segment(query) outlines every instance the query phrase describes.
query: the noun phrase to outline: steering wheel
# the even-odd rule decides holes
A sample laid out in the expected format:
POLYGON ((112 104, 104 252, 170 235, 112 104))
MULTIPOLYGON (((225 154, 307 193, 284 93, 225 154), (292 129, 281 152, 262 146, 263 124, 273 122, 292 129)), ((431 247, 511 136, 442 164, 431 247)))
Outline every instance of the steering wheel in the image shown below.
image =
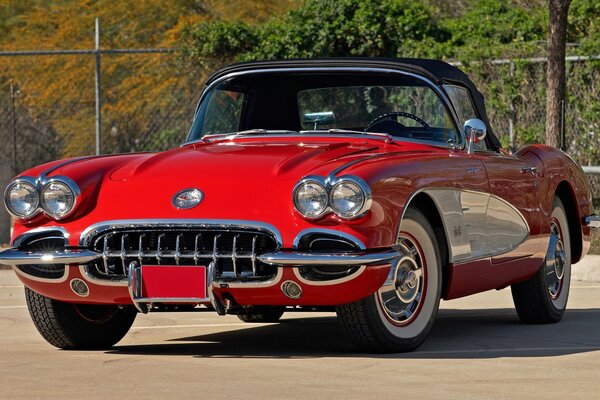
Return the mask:
POLYGON ((365 132, 369 132, 373 127, 384 120, 389 119, 397 124, 401 128, 406 128, 406 126, 396 121, 394 117, 402 116, 413 120, 417 122, 426 128, 431 128, 425 121, 418 117, 412 114, 406 112, 398 111, 388 113, 383 114, 375 118, 368 123, 364 130, 365 132))

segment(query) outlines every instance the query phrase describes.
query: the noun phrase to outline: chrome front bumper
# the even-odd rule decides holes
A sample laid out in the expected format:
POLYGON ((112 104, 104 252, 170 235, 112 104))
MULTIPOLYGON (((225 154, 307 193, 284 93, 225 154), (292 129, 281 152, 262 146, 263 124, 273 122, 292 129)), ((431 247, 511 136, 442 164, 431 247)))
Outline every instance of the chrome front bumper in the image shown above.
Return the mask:
MULTIPOLYGON (((298 266, 367 266, 388 264, 402 255, 399 251, 392 249, 387 249, 382 251, 370 252, 335 253, 313 253, 290 251, 279 251, 256 256, 257 260, 270 265, 291 267, 298 266)), ((87 249, 68 249, 43 253, 30 251, 24 251, 13 247, 0 252, 0 264, 6 265, 51 264, 86 264, 102 258, 102 253, 87 249)))

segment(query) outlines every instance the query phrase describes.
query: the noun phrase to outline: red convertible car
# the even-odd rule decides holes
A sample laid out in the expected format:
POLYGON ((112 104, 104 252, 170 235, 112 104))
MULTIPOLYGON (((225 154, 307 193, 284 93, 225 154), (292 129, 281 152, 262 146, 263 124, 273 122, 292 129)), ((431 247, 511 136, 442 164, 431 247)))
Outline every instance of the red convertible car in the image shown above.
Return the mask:
POLYGON ((210 306, 219 314, 236 314, 247 322, 275 322, 288 307, 334 308, 349 339, 363 352, 406 352, 420 346, 432 328, 440 302, 510 285, 518 317, 526 323, 552 323, 561 319, 568 301, 571 267, 585 255, 600 218, 592 214, 590 193, 582 170, 565 152, 542 145, 529 146, 512 155, 503 151, 488 122, 483 97, 463 72, 441 61, 407 59, 326 59, 245 63, 224 68, 208 78, 188 136, 181 147, 160 153, 120 154, 55 161, 26 171, 9 183, 3 199, 15 222, 11 248, 0 253, 0 263, 12 265, 26 288, 26 301, 35 326, 47 341, 58 348, 101 348, 114 345, 126 334, 138 312, 146 313, 160 306, 210 306))

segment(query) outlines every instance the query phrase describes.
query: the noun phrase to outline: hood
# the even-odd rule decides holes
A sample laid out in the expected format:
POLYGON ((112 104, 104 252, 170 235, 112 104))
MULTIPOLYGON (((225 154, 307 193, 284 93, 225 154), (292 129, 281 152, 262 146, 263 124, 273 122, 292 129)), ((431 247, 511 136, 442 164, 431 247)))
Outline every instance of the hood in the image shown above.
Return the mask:
MULTIPOLYGON (((73 215, 84 227, 100 221, 126 219, 213 219, 265 221, 273 224, 294 214, 291 196, 293 187, 302 177, 312 174, 326 175, 342 165, 387 152, 389 147, 395 148, 399 145, 375 139, 322 137, 305 139, 291 138, 252 138, 239 138, 206 143, 200 142, 156 154, 139 154, 120 161, 111 168, 105 168, 102 174, 94 174, 99 178, 94 193, 81 201, 90 206, 83 214, 73 215), (192 188, 200 190, 204 195, 202 202, 194 208, 182 210, 174 207, 172 203, 173 196, 182 190, 192 188)), ((90 160, 86 162, 73 163, 57 170, 57 174, 82 177, 84 169, 88 177, 99 161, 90 160)))
POLYGON ((319 141, 303 142, 299 140, 273 140, 239 139, 206 143, 197 143, 137 160, 118 169, 109 176, 112 181, 132 182, 161 179, 176 180, 183 182, 196 182, 199 177, 213 177, 221 183, 262 179, 266 179, 272 182, 278 180, 297 180, 320 169, 332 170, 342 163, 358 158, 370 156, 381 152, 381 144, 374 141, 319 141))
MULTIPOLYGON (((323 137, 255 138, 237 138, 206 143, 199 142, 161 153, 134 154, 78 160, 57 168, 50 174, 67 176, 76 181, 82 190, 79 209, 71 216, 59 223, 69 229, 72 244, 76 245, 79 234, 89 226, 103 221, 120 220, 133 220, 176 219, 180 220, 259 221, 276 226, 285 225, 290 233, 312 227, 312 223, 294 212, 292 197, 293 186, 303 177, 309 175, 327 176, 333 172, 343 174, 344 167, 355 171, 355 166, 390 155, 401 153, 412 154, 436 151, 431 146, 394 142, 387 143, 380 138, 323 137), (174 195, 182 190, 195 188, 203 192, 203 200, 195 208, 178 210, 172 203, 174 195)), ((55 223, 40 216, 26 224, 32 227, 55 223)), ((339 223, 333 220, 325 224, 339 223)))

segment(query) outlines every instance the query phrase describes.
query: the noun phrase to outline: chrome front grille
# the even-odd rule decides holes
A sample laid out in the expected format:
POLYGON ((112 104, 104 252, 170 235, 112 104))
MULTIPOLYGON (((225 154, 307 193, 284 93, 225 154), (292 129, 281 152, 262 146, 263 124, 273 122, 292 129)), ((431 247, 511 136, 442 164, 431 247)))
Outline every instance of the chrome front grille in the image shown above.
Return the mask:
POLYGON ((114 229, 100 233, 92 237, 88 241, 90 247, 102 254, 102 258, 93 263, 93 271, 99 278, 121 276, 125 278, 128 267, 133 260, 143 265, 214 265, 215 278, 222 280, 265 280, 274 276, 277 272, 275 267, 263 263, 256 259, 258 255, 277 250, 277 242, 274 236, 264 231, 247 229, 209 228, 163 228, 159 227, 147 228, 132 228, 114 229))

